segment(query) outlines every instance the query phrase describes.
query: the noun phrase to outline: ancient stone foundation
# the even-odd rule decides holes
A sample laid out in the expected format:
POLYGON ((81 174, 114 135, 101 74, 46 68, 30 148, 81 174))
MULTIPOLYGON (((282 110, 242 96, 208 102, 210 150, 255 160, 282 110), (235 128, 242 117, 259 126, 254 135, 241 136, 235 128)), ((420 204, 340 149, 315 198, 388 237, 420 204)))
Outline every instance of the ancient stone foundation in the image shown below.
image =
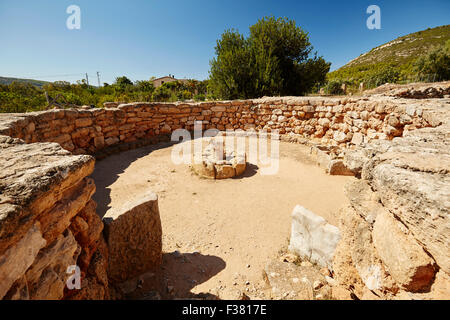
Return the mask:
POLYGON ((369 291, 380 297, 424 297, 449 296, 450 257, 449 252, 449 170, 450 166, 449 119, 449 99, 416 100, 377 96, 362 98, 266 98, 253 100, 194 103, 150 103, 110 104, 113 108, 82 110, 73 109, 0 115, 0 299, 108 299, 111 284, 145 270, 136 269, 137 257, 143 258, 145 269, 157 267, 160 261, 160 227, 156 201, 144 204, 144 208, 130 208, 115 217, 106 217, 107 229, 96 213, 96 204, 91 199, 96 187, 89 177, 94 167, 94 156, 101 158, 112 152, 156 142, 180 127, 192 131, 195 121, 201 121, 202 129, 235 130, 279 132, 282 140, 308 144, 324 153, 321 161, 331 174, 353 174, 362 178, 348 189, 350 205, 342 211, 339 242, 335 252, 332 268, 338 281, 361 297, 369 291), (81 274, 81 290, 68 290, 66 283, 74 273, 70 266, 79 266, 81 274), (132 234, 133 226, 139 227, 139 234, 132 234), (119 262, 121 254, 127 256, 127 260, 119 262))
POLYGON ((213 138, 203 138, 202 145, 207 145, 199 154, 193 153, 191 168, 198 175, 205 178, 214 179, 225 179, 239 176, 244 173, 246 166, 246 155, 245 150, 240 150, 236 147, 227 145, 226 141, 226 137, 221 136, 213 138))

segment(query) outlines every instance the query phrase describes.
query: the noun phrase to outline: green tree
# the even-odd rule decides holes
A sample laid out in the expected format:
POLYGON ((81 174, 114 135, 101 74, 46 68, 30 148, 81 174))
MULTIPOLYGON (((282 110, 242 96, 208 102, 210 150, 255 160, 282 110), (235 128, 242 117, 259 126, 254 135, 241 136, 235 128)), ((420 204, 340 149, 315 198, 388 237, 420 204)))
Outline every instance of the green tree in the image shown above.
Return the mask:
POLYGON ((153 92, 155 88, 154 87, 153 82, 143 80, 145 81, 136 81, 136 86, 138 91, 149 92, 153 92))
POLYGON ((133 84, 133 82, 125 76, 121 76, 123 77, 117 77, 115 81, 115 84, 122 89, 126 88, 126 87, 134 85, 133 84))
POLYGON ((301 95, 310 91, 317 82, 323 83, 331 65, 321 57, 311 56, 313 48, 310 44, 308 34, 296 25, 295 21, 284 18, 267 17, 260 20, 254 25, 250 27, 250 36, 246 38, 234 30, 226 30, 218 41, 215 49, 216 57, 211 60, 210 80, 209 85, 213 95, 226 99, 247 98, 259 97, 265 95, 301 95))
POLYGON ((165 83, 161 86, 155 89, 155 90, 152 95, 152 100, 155 101, 161 102, 162 101, 167 101, 171 96, 171 92, 165 83))
POLYGON ((445 44, 438 47, 432 50, 427 54, 418 58, 415 64, 415 69, 419 76, 423 77, 425 76, 429 78, 429 80, 440 81, 450 80, 450 39, 445 44))
POLYGON ((215 49, 217 57, 211 61, 210 80, 209 86, 214 91, 215 95, 228 99, 236 99, 248 97, 253 95, 253 79, 252 81, 253 71, 252 67, 253 59, 249 43, 241 34, 234 30, 227 30, 222 35, 221 39, 217 41, 217 44, 215 49))

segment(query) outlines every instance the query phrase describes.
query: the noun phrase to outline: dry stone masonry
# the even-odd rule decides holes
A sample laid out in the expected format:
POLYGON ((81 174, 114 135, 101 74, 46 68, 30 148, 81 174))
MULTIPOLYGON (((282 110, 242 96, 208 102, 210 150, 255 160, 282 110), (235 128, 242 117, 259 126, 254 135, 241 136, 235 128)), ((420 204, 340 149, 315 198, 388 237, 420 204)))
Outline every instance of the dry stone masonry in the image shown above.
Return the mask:
POLYGON ((339 146, 356 145, 376 139, 388 140, 401 135, 405 132, 431 125, 421 115, 428 107, 425 102, 382 97, 352 98, 287 97, 283 98, 265 98, 252 100, 192 103, 138 103, 122 104, 115 108, 83 110, 78 109, 56 110, 19 114, 1 115, 0 134, 21 139, 26 143, 41 142, 55 142, 74 154, 98 154, 106 147, 143 140, 151 143, 155 136, 169 134, 176 129, 184 128, 190 131, 194 130, 194 121, 201 121, 204 129, 259 131, 264 130, 271 132, 276 130, 287 139, 298 139, 305 138, 319 143, 339 146))
POLYGON ((201 121, 203 129, 280 132, 282 140, 309 144, 330 174, 351 174, 361 178, 358 183, 348 186, 349 206, 342 210, 338 245, 323 263, 331 267, 338 282, 360 297, 368 290, 380 297, 419 298, 449 297, 450 256, 449 251, 450 169, 449 99, 406 99, 382 96, 333 98, 313 97, 280 97, 238 101, 190 103, 150 103, 108 104, 105 108, 88 110, 72 109, 0 115, 0 299, 109 299, 110 286, 145 270, 134 270, 140 258, 146 261, 146 269, 159 266, 161 258, 161 228, 156 196, 102 220, 96 215, 96 204, 91 198, 96 188, 90 176, 95 164, 94 156, 101 158, 111 153, 156 142, 180 128, 193 130, 195 121, 201 121), (66 282, 70 275, 66 269, 72 265, 80 266, 82 290, 67 290, 66 282), (143 230, 136 238, 128 238, 136 226, 143 230), (127 256, 127 264, 115 264, 121 254, 127 256), (148 255, 135 254, 145 249, 148 255))

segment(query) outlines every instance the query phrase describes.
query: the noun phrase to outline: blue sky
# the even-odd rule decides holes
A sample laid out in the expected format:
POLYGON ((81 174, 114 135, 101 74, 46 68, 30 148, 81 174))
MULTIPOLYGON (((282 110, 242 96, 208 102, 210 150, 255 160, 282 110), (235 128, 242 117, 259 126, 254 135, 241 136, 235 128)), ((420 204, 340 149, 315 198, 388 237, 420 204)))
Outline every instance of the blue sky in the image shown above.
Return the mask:
POLYGON ((352 59, 374 47, 406 34, 435 26, 450 24, 450 0, 392 0, 388 1, 372 0, 307 1, 297 0, 138 0, 119 1, 94 0, 42 0, 36 1, 0 0, 0 76, 23 77, 52 81, 59 80, 74 81, 81 78, 83 73, 88 72, 91 84, 97 84, 96 72, 100 70, 101 82, 113 82, 116 76, 127 75, 132 81, 172 74, 179 78, 189 78, 204 79, 208 77, 209 61, 214 55, 215 42, 226 28, 237 28, 241 33, 248 34, 248 27, 264 16, 270 15, 292 18, 307 32, 316 51, 332 64, 332 69, 338 68, 352 59), (369 30, 366 26, 366 8, 373 3, 381 8, 381 30, 369 30), (73 3, 81 8, 81 30, 69 30, 66 26, 67 15, 66 8, 73 3))

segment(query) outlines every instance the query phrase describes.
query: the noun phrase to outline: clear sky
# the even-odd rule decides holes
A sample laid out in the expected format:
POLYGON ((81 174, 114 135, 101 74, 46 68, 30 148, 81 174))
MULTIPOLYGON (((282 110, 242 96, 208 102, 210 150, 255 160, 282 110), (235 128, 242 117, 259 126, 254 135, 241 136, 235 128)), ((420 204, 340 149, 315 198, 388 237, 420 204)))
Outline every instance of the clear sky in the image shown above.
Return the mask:
POLYGON ((311 42, 320 55, 332 63, 332 70, 338 68, 362 53, 402 35, 440 25, 450 24, 450 0, 370 0, 337 0, 333 1, 317 0, 310 1, 296 0, 132 0, 125 1, 103 0, 0 0, 0 76, 31 78, 52 81, 59 80, 74 81, 82 78, 83 73, 87 72, 91 84, 97 85, 96 71, 100 71, 101 82, 113 82, 116 76, 126 75, 134 81, 171 74, 178 78, 195 78, 201 80, 208 77, 209 61, 214 55, 214 46, 221 33, 228 28, 238 29, 241 33, 248 34, 248 27, 264 16, 270 15, 292 18, 309 33, 311 42), (73 3, 81 8, 81 30, 69 30, 66 26, 67 15, 66 8, 73 3), (381 8, 381 30, 370 30, 366 27, 367 7, 374 4, 381 8))

